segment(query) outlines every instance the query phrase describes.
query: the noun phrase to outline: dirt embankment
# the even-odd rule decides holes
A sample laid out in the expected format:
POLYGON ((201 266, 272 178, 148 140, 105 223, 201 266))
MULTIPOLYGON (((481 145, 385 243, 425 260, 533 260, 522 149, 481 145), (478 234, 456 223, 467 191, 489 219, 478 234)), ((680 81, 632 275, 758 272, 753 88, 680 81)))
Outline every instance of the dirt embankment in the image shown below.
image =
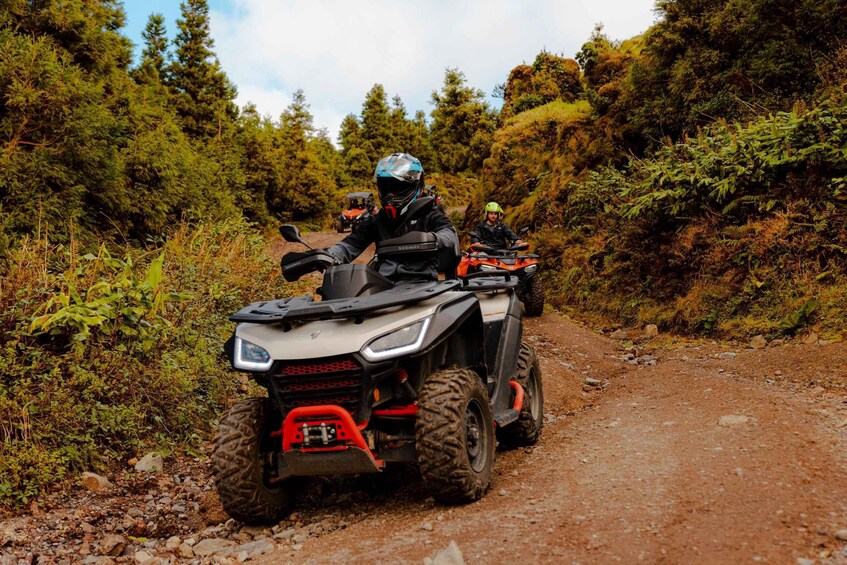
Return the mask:
MULTIPOLYGON (((733 344, 681 340, 662 335, 651 339, 615 340, 580 326, 553 312, 525 322, 525 338, 539 352, 545 392, 545 427, 540 442, 531 448, 498 452, 491 492, 477 503, 453 508, 435 504, 412 468, 376 476, 318 479, 306 483, 291 517, 272 528, 243 528, 225 516, 217 503, 205 458, 167 458, 164 474, 140 477, 129 471, 112 479, 116 486, 104 495, 84 492, 51 495, 25 513, 2 517, 0 532, 0 563, 29 562, 99 562, 166 562, 235 562, 239 557, 265 563, 420 563, 454 541, 467 563, 739 563, 847 563, 847 345, 791 342, 756 350, 733 344), (121 538, 123 546, 107 558, 108 544, 121 538)), ((306 234, 307 241, 321 247, 340 239, 334 234, 306 234)))

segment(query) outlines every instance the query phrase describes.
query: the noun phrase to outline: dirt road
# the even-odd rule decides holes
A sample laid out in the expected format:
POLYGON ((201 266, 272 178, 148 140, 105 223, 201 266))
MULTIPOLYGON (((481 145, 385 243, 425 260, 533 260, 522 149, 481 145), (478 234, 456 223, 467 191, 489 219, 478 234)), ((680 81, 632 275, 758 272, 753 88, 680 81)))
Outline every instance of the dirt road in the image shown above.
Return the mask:
MULTIPOLYGON (((307 539, 300 550, 273 556, 304 562, 418 563, 455 540, 467 563, 737 563, 741 562, 796 563, 798 558, 823 563, 847 563, 846 543, 835 536, 847 527, 847 401, 844 385, 847 350, 843 345, 789 345, 761 350, 736 349, 716 344, 685 344, 637 351, 636 366, 623 359, 625 345, 582 328, 555 314, 547 314, 538 320, 527 320, 526 337, 540 352, 546 398, 545 428, 541 441, 531 449, 499 453, 492 491, 481 502, 461 507, 443 507, 427 499, 417 486, 387 485, 390 490, 356 510, 361 519, 343 530, 307 539), (586 378, 603 380, 602 387, 582 387, 586 378)), ((335 506, 325 512, 345 511, 335 506)))
POLYGON ((730 344, 696 343, 658 338, 611 340, 550 312, 540 319, 526 319, 525 335, 540 354, 546 398, 544 434, 537 447, 499 454, 492 491, 481 502, 461 507, 443 507, 428 499, 419 485, 390 480, 376 500, 367 501, 361 520, 344 529, 307 539, 297 551, 274 555, 302 562, 419 562, 454 540, 468 563, 521 561, 550 563, 645 562, 681 563, 794 562, 799 559, 847 564, 847 542, 836 537, 847 533, 847 349, 846 345, 792 342, 756 350, 730 344), (599 387, 584 385, 587 378, 602 381, 599 387))
MULTIPOLYGON (((311 481, 289 519, 272 528, 243 528, 222 514, 204 460, 169 460, 160 479, 113 477, 117 489, 108 494, 50 497, 36 513, 5 517, 0 523, 0 555, 25 556, 28 547, 45 556, 73 562, 99 552, 105 530, 126 536, 121 561, 144 552, 155 558, 202 562, 236 560, 235 548, 255 544, 241 555, 260 563, 421 563, 454 541, 466 563, 799 563, 847 563, 847 345, 797 339, 754 350, 742 344, 698 342, 661 335, 648 339, 636 332, 614 339, 548 311, 542 318, 525 320, 525 339, 535 346, 541 360, 545 397, 545 429, 536 447, 498 453, 491 492, 477 503, 453 508, 435 504, 412 468, 383 475, 311 481), (230 553, 195 553, 203 541, 217 541, 230 553), (125 527, 135 508, 135 530, 125 527), (178 501, 182 514, 171 511, 178 501)), ((339 238, 333 234, 306 234, 312 245, 328 245, 339 238)))

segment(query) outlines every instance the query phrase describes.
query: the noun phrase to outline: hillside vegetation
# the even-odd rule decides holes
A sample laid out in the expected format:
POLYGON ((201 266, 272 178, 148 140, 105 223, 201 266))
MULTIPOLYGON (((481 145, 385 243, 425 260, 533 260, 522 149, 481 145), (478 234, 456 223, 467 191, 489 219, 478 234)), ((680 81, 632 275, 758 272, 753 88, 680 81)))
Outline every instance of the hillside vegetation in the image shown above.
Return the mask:
POLYGON ((760 333, 775 337, 813 328, 829 339, 847 338, 847 4, 831 0, 659 0, 657 23, 638 37, 614 42, 597 26, 574 59, 542 50, 531 64, 519 64, 497 90, 504 103, 497 113, 457 68, 446 68, 442 85, 431 94, 432 112, 409 115, 401 99, 376 84, 366 94, 360 111, 344 117, 336 145, 314 125, 305 93, 298 90, 280 116, 261 116, 254 106, 236 107, 236 90, 217 60, 210 32, 207 0, 183 1, 175 40, 169 43, 162 15, 149 16, 139 64, 133 66, 130 40, 121 34, 124 12, 116 0, 73 2, 12 0, 0 6, 0 504, 19 507, 53 484, 67 484, 85 470, 104 470, 152 448, 192 453, 207 440, 221 409, 247 387, 230 370, 220 351, 233 326, 226 317, 249 301, 309 291, 297 285, 280 285, 276 257, 270 257, 265 233, 288 220, 312 230, 328 226, 344 192, 372 188, 371 177, 378 158, 400 150, 417 155, 450 209, 470 203, 464 226, 477 220, 483 203, 494 199, 506 207, 512 226, 532 225, 534 247, 542 254, 550 304, 611 325, 658 324, 663 330, 743 338, 760 333))
POLYGON ((233 329, 227 316, 251 301, 307 291, 298 285, 280 285, 276 259, 269 256, 263 232, 291 220, 310 230, 328 226, 346 191, 371 189, 374 164, 389 152, 404 151, 418 155, 449 207, 461 206, 477 188, 475 175, 488 152, 497 115, 458 69, 446 69, 443 87, 432 92, 432 116, 419 111, 410 119, 400 97, 390 99, 380 83, 365 94, 360 113, 345 117, 336 148, 325 131, 315 128, 305 94, 298 90, 280 116, 262 116, 252 105, 239 109, 234 102, 237 92, 215 56, 207 0, 183 1, 175 39, 169 42, 164 17, 152 13, 143 34, 140 62, 133 67, 131 41, 120 33, 125 19, 120 2, 105 0, 74 2, 12 0, 0 6, 0 504, 18 506, 38 495, 45 486, 78 478, 81 471, 104 470, 152 448, 192 452, 206 442, 218 416, 242 386, 222 355, 222 345, 233 329))
POLYGON ((233 329, 226 317, 250 301, 304 291, 299 285, 281 286, 276 261, 269 257, 263 238, 241 222, 224 222, 191 228, 184 226, 173 232, 167 243, 144 250, 127 248, 120 252, 103 247, 81 254, 74 240, 67 246, 52 246, 43 238, 24 241, 9 257, 0 288, 0 501, 25 504, 46 484, 62 481, 78 471, 104 469, 153 446, 165 451, 197 449, 210 432, 219 412, 237 391, 240 381, 222 355, 221 346, 233 329))
POLYGON ((744 0, 734 2, 679 0, 657 3, 662 19, 643 35, 620 43, 610 40, 599 25, 576 57, 582 72, 578 90, 524 110, 526 85, 554 83, 544 51, 533 64, 516 67, 504 89, 506 100, 474 208, 491 199, 510 206, 509 220, 537 227, 535 241, 544 258, 553 304, 620 325, 655 323, 666 330, 738 337, 791 334, 811 324, 833 339, 846 338, 847 274, 847 183, 847 66, 847 6, 822 0, 804 2, 744 0))

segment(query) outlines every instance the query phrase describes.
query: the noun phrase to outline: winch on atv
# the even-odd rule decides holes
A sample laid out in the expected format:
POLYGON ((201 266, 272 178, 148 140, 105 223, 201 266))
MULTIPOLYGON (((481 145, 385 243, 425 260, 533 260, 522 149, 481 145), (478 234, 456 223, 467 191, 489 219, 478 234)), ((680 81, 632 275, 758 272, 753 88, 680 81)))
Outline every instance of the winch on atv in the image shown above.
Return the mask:
MULTIPOLYGON (((433 497, 444 503, 463 503, 479 499, 489 489, 497 441, 506 448, 535 444, 542 429, 543 396, 540 370, 533 348, 522 341, 521 308, 515 292, 516 279, 469 275, 463 279, 395 284, 364 264, 336 265, 332 256, 318 249, 292 256, 281 267, 289 282, 314 271, 324 271, 320 302, 308 296, 252 303, 230 318, 239 324, 225 348, 235 370, 248 372, 269 394, 236 402, 221 419, 212 458, 219 495, 225 511, 245 523, 277 522, 289 508, 293 477, 378 472, 395 463, 416 464, 433 497)), ((433 234, 415 232, 378 244, 377 254, 411 257, 437 252, 433 234)), ((295 226, 283 226, 280 231, 287 240, 302 242, 295 226)))

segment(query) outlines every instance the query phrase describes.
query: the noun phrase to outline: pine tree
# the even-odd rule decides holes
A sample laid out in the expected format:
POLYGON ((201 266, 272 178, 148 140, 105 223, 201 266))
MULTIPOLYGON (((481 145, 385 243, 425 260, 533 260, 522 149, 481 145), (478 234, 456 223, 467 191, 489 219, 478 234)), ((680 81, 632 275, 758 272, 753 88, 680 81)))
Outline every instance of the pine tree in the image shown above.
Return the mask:
POLYGON ((483 91, 465 86, 466 80, 464 74, 457 69, 447 68, 441 92, 432 92, 432 102, 435 106, 432 114, 431 139, 441 170, 454 173, 466 171, 478 171, 488 154, 496 121, 496 114, 485 101, 483 91))
POLYGON ((319 217, 327 211, 331 202, 336 198, 336 186, 326 163, 322 161, 310 142, 314 130, 312 124, 313 119, 302 91, 298 90, 294 95, 292 102, 282 113, 278 136, 279 141, 276 156, 280 181, 277 192, 268 195, 269 210, 282 219, 300 220, 319 217))
POLYGON ((221 137, 226 129, 232 125, 237 115, 237 108, 233 102, 236 96, 236 90, 222 70, 212 48, 214 44, 209 32, 209 17, 207 0, 187 0, 181 4, 182 18, 177 21, 179 32, 174 42, 176 49, 176 58, 169 72, 169 85, 175 94, 178 112, 182 120, 185 131, 195 138, 221 137))
POLYGON ((313 118, 311 114, 302 89, 299 89, 294 92, 291 103, 281 115, 281 129, 294 139, 298 143, 302 142, 303 144, 311 138, 314 133, 313 118))
POLYGON ((406 109, 399 95, 395 95, 392 100, 391 113, 390 112, 391 137, 394 141, 394 151, 406 152, 411 153, 412 135, 413 125, 406 117, 406 109))
POLYGON ((358 117, 353 114, 347 114, 340 125, 338 140, 341 147, 340 153, 343 165, 346 172, 348 181, 345 185, 366 184, 373 173, 373 167, 369 153, 362 146, 362 126, 358 117))
POLYGON ((338 138, 338 142, 341 147, 341 154, 346 157, 347 153, 359 143, 359 138, 361 130, 361 125, 356 115, 351 113, 345 116, 340 125, 338 138))
POLYGON ((425 114, 422 110, 418 110, 413 121, 409 122, 409 127, 410 139, 408 151, 419 159, 427 172, 436 172, 439 170, 438 163, 431 145, 429 128, 427 124, 425 114))
POLYGON ((368 155, 374 167, 381 157, 395 151, 395 141, 392 136, 391 117, 385 91, 381 84, 376 84, 368 93, 362 107, 361 120, 360 146, 368 155))
POLYGON ((39 222, 51 224, 51 236, 57 240, 65 239, 71 220, 75 225, 92 226, 101 223, 103 218, 92 202, 119 184, 120 168, 117 151, 126 141, 124 115, 130 83, 126 71, 131 54, 129 41, 118 32, 125 15, 117 2, 104 0, 84 4, 19 2, 0 11, 0 143, 0 248, 22 234, 34 232, 39 222))
POLYGON ((139 66, 133 74, 137 82, 141 84, 159 84, 167 81, 166 73, 170 64, 170 55, 168 51, 168 42, 164 16, 159 13, 154 13, 149 16, 147 24, 142 35, 145 45, 139 66))

